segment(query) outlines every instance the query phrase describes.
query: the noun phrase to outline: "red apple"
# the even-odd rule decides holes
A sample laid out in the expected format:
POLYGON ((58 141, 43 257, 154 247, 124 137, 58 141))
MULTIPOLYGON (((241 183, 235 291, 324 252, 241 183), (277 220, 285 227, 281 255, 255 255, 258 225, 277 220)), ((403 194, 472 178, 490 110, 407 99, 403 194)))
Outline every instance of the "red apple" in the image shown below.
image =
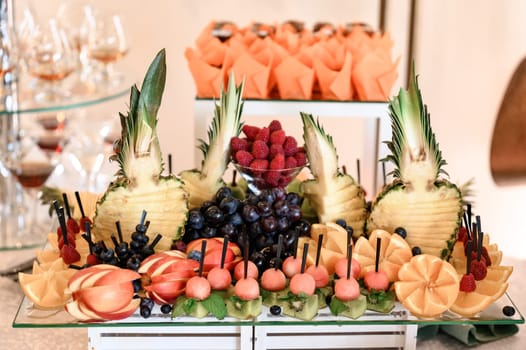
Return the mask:
POLYGON ((77 298, 90 309, 95 312, 114 312, 126 306, 133 297, 134 293, 132 282, 123 282, 119 284, 99 286, 82 289, 77 292, 77 298))
POLYGON ((140 299, 138 298, 133 298, 128 305, 118 311, 112 313, 108 313, 102 312, 96 313, 104 320, 119 320, 124 319, 129 317, 139 308, 140 304, 140 299))
MULTIPOLYGON (((210 271, 212 268, 220 266, 222 255, 222 247, 212 249, 211 250, 207 249, 204 259, 203 267, 204 271, 210 271)), ((227 247, 225 257, 225 264, 229 263, 234 260, 235 256, 234 252, 227 247)))
POLYGON ((154 276, 150 279, 152 284, 162 282, 166 282, 174 280, 187 280, 192 277, 196 275, 196 272, 193 270, 175 270, 177 271, 165 273, 160 275, 154 276))
POLYGON ((77 300, 73 300, 65 305, 65 310, 72 316, 76 319, 80 321, 89 321, 94 319, 82 311, 80 309, 79 304, 77 300))
POLYGON ((112 265, 104 264, 99 264, 77 271, 68 281, 68 288, 72 291, 78 290, 84 279, 88 278, 94 273, 103 270, 116 270, 120 268, 112 265))
POLYGON ((169 266, 163 271, 163 274, 175 272, 184 270, 197 271, 199 267, 199 262, 195 260, 191 259, 179 259, 176 263, 169 266))
POLYGON ((115 270, 108 273, 99 278, 93 285, 94 286, 110 285, 114 284, 118 284, 122 282, 127 282, 135 280, 141 278, 140 274, 134 271, 127 269, 118 269, 120 270, 115 270))

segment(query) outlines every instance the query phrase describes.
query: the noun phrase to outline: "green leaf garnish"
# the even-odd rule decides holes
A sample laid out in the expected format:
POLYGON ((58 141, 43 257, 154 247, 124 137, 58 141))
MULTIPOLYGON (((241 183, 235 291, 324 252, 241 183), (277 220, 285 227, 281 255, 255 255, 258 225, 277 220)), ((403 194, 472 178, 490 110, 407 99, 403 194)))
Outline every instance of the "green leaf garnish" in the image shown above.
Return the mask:
POLYGON ((338 315, 343 312, 349 309, 347 305, 342 301, 337 298, 333 297, 330 302, 329 307, 330 310, 333 315, 338 315))
POLYGON ((209 297, 201 301, 202 305, 208 310, 210 314, 217 318, 221 320, 224 319, 227 313, 227 309, 225 304, 223 300, 219 295, 215 294, 211 294, 209 297))

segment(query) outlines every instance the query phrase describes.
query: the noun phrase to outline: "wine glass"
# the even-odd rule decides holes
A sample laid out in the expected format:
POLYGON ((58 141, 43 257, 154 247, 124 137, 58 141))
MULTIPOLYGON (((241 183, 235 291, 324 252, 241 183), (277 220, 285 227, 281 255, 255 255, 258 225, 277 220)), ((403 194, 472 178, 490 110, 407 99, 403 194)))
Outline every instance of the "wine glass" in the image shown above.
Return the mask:
POLYGON ((18 58, 18 51, 16 46, 12 40, 13 36, 12 31, 6 23, 2 22, 0 26, 0 79, 4 80, 3 79, 5 74, 10 72, 17 66, 18 58))
POLYGON ((47 82, 48 88, 41 91, 35 95, 36 102, 59 102, 69 97, 69 95, 65 89, 60 89, 60 82, 74 72, 78 65, 77 53, 65 32, 59 25, 57 21, 52 18, 44 24, 35 28, 31 41, 31 47, 27 54, 27 59, 28 69, 31 74, 41 80, 47 82))
MULTIPOLYGON (((116 136, 112 136, 115 128, 114 118, 103 113, 99 115, 95 115, 91 113, 79 114, 72 118, 68 127, 73 130, 64 149, 65 156, 74 169, 81 174, 81 183, 77 184, 77 187, 90 192, 100 192, 105 186, 106 175, 109 162, 108 158, 111 152, 112 146, 109 142, 116 136)), ((113 165, 110 173, 114 174, 113 165)))
POLYGON ((114 63, 122 59, 127 53, 129 49, 129 44, 122 18, 119 14, 110 13, 95 15, 94 20, 89 29, 87 44, 87 50, 90 57, 96 61, 100 62, 103 67, 99 79, 101 82, 114 84, 118 84, 123 78, 122 74, 115 73, 113 67, 114 63))
POLYGON ((42 151, 35 141, 34 137, 29 133, 22 130, 19 141, 11 152, 4 156, 4 163, 23 190, 25 194, 24 203, 20 217, 23 236, 32 237, 37 237, 48 230, 49 227, 40 226, 38 213, 39 205, 39 193, 43 186, 54 171, 58 161, 56 154, 42 151))

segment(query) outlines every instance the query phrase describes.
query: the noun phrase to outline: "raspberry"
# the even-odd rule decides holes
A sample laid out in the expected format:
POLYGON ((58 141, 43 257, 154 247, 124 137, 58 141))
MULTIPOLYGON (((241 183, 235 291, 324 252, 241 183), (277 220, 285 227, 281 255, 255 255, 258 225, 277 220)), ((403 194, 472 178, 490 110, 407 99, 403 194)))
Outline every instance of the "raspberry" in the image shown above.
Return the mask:
POLYGON ((285 168, 285 159, 284 155, 280 154, 277 154, 271 161, 269 167, 269 169, 274 170, 280 170, 285 168))
POLYGON ((283 145, 286 139, 286 135, 284 130, 279 130, 272 132, 270 135, 270 143, 273 144, 283 145))
POLYGON ((277 144, 272 144, 270 145, 269 154, 269 158, 272 159, 277 155, 280 154, 284 155, 283 147, 281 145, 277 144))
POLYGON ((463 226, 461 226, 458 231, 457 236, 457 240, 463 242, 464 244, 467 242, 468 238, 467 233, 467 229, 463 226))
POLYGON ((244 125, 242 129, 243 133, 247 136, 248 140, 251 141, 255 140, 256 137, 259 132, 260 132, 260 128, 256 127, 257 126, 244 125))
POLYGON ((249 166, 254 158, 250 152, 244 150, 240 150, 235 153, 235 159, 239 165, 244 166, 249 166))
POLYGON ((230 146, 232 150, 233 153, 235 153, 240 150, 248 150, 248 143, 246 139, 244 139, 237 137, 232 137, 230 141, 230 146))
POLYGON ((254 158, 259 159, 265 159, 268 157, 269 153, 269 149, 267 145, 264 141, 260 140, 255 140, 252 146, 252 154, 254 158))
POLYGON ((286 169, 293 168, 297 167, 297 161, 295 157, 291 156, 287 157, 286 156, 285 163, 285 167, 286 169))
MULTIPOLYGON (((481 254, 480 262, 481 261, 486 267, 487 265, 487 263, 485 258, 484 255, 481 254)), ((478 260, 477 257, 478 257, 477 252, 473 251, 471 256, 472 258, 472 260, 478 260)))
POLYGON ((474 276, 471 272, 470 274, 466 274, 462 276, 459 287, 460 291, 465 292, 471 292, 475 291, 476 287, 476 284, 474 276))
POLYGON ((268 169, 269 162, 265 159, 254 159, 250 164, 250 168, 251 168, 257 171, 263 171, 268 169))
POLYGON ((292 156, 297 153, 298 149, 297 144, 297 142, 295 138, 291 136, 287 136, 283 145, 284 152, 286 156, 292 156))
POLYGON ((297 152, 294 156, 297 162, 297 166, 302 166, 306 164, 307 163, 307 159, 306 154, 305 152, 297 152))
POLYGON ((282 187, 286 187, 291 181, 292 180, 290 175, 284 176, 286 175, 282 175, 279 180, 278 185, 278 186, 282 187))
POLYGON ((262 127, 256 136, 255 140, 261 140, 265 142, 266 143, 268 143, 270 135, 270 131, 269 128, 265 127, 262 127))
POLYGON ((269 171, 264 174, 264 178, 267 184, 274 187, 278 186, 280 178, 280 172, 278 171, 269 171))
POLYGON ((283 129, 282 128, 281 123, 277 120, 272 120, 269 125, 268 127, 271 133, 275 131, 283 129))
POLYGON ((471 261, 470 269, 472 274, 473 274, 475 280, 482 280, 486 277, 487 273, 487 269, 486 266, 483 261, 481 261, 475 260, 471 261))

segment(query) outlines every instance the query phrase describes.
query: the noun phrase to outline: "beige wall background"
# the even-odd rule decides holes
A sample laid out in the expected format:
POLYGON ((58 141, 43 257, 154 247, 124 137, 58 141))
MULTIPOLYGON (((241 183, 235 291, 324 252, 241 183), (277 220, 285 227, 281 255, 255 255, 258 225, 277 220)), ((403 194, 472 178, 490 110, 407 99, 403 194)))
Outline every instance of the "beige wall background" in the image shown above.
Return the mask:
MULTIPOLYGON (((489 151, 493 126, 503 93, 514 69, 526 52, 526 26, 523 20, 526 9, 526 2, 519 0, 445 0, 441 1, 419 0, 418 4, 416 38, 414 57, 424 97, 432 117, 432 124, 448 164, 446 168, 452 179, 460 183, 475 177, 475 211, 482 216, 483 230, 491 234, 491 239, 499 244, 505 255, 526 257, 526 236, 522 217, 526 211, 526 186, 519 184, 502 187, 494 185, 489 168, 489 151)), ((155 53, 162 48, 166 48, 168 57, 168 79, 159 121, 160 139, 164 152, 173 154, 175 171, 194 167, 193 107, 194 85, 183 54, 186 47, 193 46, 194 39, 210 20, 229 20, 245 25, 253 21, 271 22, 298 19, 310 24, 319 21, 338 23, 361 21, 377 26, 379 1, 321 0, 150 0, 91 0, 91 4, 102 9, 117 9, 127 20, 132 45, 129 55, 118 65, 134 77, 141 78, 155 53)), ((388 0, 387 28, 395 40, 394 56, 406 53, 409 0, 388 0)), ((63 0, 16 0, 17 11, 29 2, 41 17, 53 15, 63 0)), ((405 57, 403 57, 397 89, 405 80, 405 57)), ((125 100, 117 103, 115 112, 124 111, 126 107, 125 100)), ((68 0, 68 6, 77 6, 87 1, 68 0)))

